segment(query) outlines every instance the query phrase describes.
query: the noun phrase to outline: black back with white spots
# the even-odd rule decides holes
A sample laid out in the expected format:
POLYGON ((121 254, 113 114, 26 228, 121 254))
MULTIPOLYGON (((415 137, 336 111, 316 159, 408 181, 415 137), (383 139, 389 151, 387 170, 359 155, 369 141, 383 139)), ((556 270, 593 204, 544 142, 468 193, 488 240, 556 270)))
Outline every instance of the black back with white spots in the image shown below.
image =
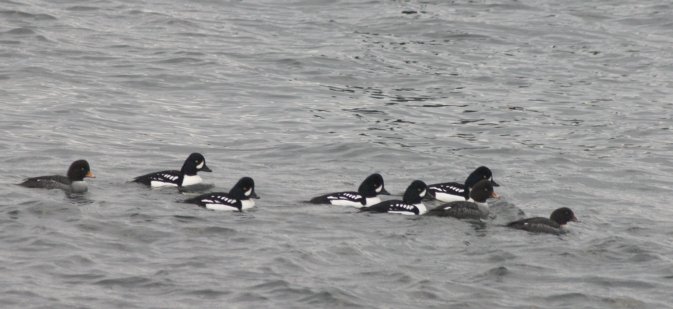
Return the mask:
POLYGON ((182 183, 183 174, 179 171, 175 170, 167 170, 165 171, 155 172, 139 176, 133 179, 133 182, 141 183, 150 186, 153 181, 165 183, 170 183, 174 184, 178 186, 182 183))
POLYGON ((420 215, 420 211, 418 207, 414 205, 405 203, 405 202, 398 200, 389 200, 377 204, 370 207, 361 208, 362 211, 384 213, 404 213, 416 215, 420 215))
POLYGON ((201 195, 196 197, 185 200, 186 203, 196 204, 200 206, 205 207, 210 204, 217 204, 225 206, 230 206, 240 210, 242 206, 242 202, 238 199, 233 197, 228 193, 222 192, 215 192, 201 195))
POLYGON ((309 202, 316 204, 332 204, 338 201, 348 201, 356 203, 361 203, 363 206, 366 202, 364 197, 356 192, 336 192, 334 193, 327 194, 312 198, 309 202))
POLYGON ((459 196, 464 196, 464 185, 459 183, 453 182, 449 183, 445 183, 433 184, 428 186, 428 192, 433 198, 437 192, 442 193, 454 195, 459 196))

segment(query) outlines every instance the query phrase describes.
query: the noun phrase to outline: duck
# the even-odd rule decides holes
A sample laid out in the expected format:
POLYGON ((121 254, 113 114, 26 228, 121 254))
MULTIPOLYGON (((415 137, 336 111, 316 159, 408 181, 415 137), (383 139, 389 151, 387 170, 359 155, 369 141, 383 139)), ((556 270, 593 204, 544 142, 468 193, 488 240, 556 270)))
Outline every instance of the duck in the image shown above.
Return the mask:
POLYGON ((562 207, 555 210, 551 213, 550 218, 539 217, 535 217, 514 221, 507 224, 506 226, 511 228, 529 231, 530 232, 538 233, 561 234, 566 233, 566 231, 563 227, 570 221, 577 222, 578 220, 573 211, 567 207, 562 207))
POLYGON ((456 182, 452 182, 440 183, 428 185, 428 196, 433 198, 442 202, 448 202, 469 200, 470 198, 469 189, 479 181, 484 179, 489 180, 494 187, 498 187, 500 185, 493 180, 492 170, 485 166, 481 166, 477 168, 468 176, 463 184, 456 182))
POLYGON ((427 213, 427 208, 422 201, 427 192, 427 186, 422 180, 415 180, 407 187, 402 200, 389 200, 367 207, 360 208, 360 211, 364 212, 387 213, 409 215, 421 215, 427 213))
POLYGON ((253 208, 255 205, 254 199, 259 199, 259 196, 255 192, 255 187, 254 180, 250 177, 243 177, 231 188, 229 192, 215 192, 204 194, 183 201, 186 203, 198 204, 197 205, 210 210, 241 211, 253 208))
POLYGON ((455 201, 443 204, 428 211, 427 215, 431 216, 450 217, 461 219, 483 219, 488 217, 489 213, 489 208, 486 202, 487 199, 492 198, 499 198, 496 192, 495 192, 491 181, 487 179, 483 179, 476 183, 470 192, 470 197, 472 201, 455 201))
POLYGON ((389 195, 390 193, 385 189, 383 177, 379 173, 375 173, 368 176, 360 185, 357 192, 350 191, 330 193, 315 197, 310 200, 309 203, 318 204, 327 204, 341 206, 350 206, 358 208, 371 206, 381 202, 379 195, 389 195))
POLYGON ((182 187, 194 185, 202 183, 202 178, 196 173, 201 172, 213 172, 206 164, 205 157, 199 153, 191 153, 184 162, 181 170, 167 170, 150 173, 136 177, 131 181, 134 182, 143 184, 153 188, 162 187, 182 187))
POLYGON ((60 189, 70 193, 83 193, 88 191, 88 188, 84 178, 95 178, 95 176, 91 170, 89 163, 85 160, 82 159, 72 162, 68 169, 66 176, 61 175, 39 176, 25 179, 22 183, 18 184, 23 187, 32 188, 60 189))

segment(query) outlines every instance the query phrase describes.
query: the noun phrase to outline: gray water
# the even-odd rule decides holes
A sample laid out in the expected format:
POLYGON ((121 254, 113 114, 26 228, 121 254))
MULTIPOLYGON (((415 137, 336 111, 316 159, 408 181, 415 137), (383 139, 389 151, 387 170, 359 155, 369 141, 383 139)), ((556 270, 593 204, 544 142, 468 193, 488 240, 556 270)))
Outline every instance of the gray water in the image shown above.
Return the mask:
POLYGON ((76 1, 0 0, 0 260, 0 307, 167 308, 671 308, 673 284, 673 212, 669 201, 673 182, 673 103, 673 5, 668 1, 323 1, 76 1), (369 173, 382 172, 389 191, 399 195, 414 178, 428 182, 461 181, 480 164, 493 169, 501 199, 490 204, 499 217, 483 226, 446 218, 359 214, 355 209, 304 204, 310 197, 331 191, 354 190, 369 173), (214 212, 178 202, 186 197, 173 190, 151 190, 128 182, 132 177, 158 170, 179 168, 188 153, 201 151, 214 172, 201 175, 216 190, 227 191, 242 175, 254 177, 260 197, 255 209, 242 213, 214 212), (96 176, 85 195, 69 197, 60 191, 27 189, 13 185, 30 176, 64 173, 71 161, 87 158, 96 176), (570 206, 582 222, 569 224, 566 236, 535 235, 501 226, 521 210, 528 216, 547 216, 554 208, 570 206))

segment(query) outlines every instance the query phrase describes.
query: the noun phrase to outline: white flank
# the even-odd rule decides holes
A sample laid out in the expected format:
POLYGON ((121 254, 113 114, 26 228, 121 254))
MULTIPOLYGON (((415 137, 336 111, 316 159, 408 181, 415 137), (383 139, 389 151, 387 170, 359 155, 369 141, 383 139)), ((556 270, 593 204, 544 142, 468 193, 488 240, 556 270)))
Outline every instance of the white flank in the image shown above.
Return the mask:
POLYGON ((440 192, 436 192, 435 195, 435 199, 444 202, 464 201, 465 201, 465 197, 461 196, 450 194, 440 192))
POLYGON ((334 199, 336 200, 330 200, 330 204, 332 205, 339 206, 350 206, 358 208, 364 207, 363 206, 360 202, 356 202, 348 200, 338 200, 334 199))
POLYGON ((237 208, 233 206, 222 204, 207 204, 206 203, 205 208, 212 210, 225 211, 238 211, 238 208, 237 208))
POLYGON ((415 213, 414 212, 406 211, 388 211, 388 213, 392 214, 396 214, 411 215, 415 215, 415 213))
POLYGON ((202 178, 198 175, 188 176, 190 175, 185 175, 183 179, 182 186, 186 186, 198 184, 202 182, 202 178))
POLYGON ((177 187, 177 184, 164 182, 156 181, 151 181, 150 185, 154 188, 161 187, 177 187))

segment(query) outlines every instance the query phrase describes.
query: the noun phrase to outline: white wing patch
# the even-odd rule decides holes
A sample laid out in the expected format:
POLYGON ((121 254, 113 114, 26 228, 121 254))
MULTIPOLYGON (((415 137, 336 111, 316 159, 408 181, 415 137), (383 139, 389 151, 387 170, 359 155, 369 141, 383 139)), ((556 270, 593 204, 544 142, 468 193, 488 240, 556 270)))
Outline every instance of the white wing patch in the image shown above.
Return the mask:
POLYGON ((168 174, 159 174, 160 177, 167 180, 172 181, 176 181, 179 177, 178 175, 168 174))
POLYGON ((216 202, 221 204, 225 204, 232 205, 236 204, 239 201, 236 199, 231 198, 224 196, 219 196, 216 198, 216 202))

